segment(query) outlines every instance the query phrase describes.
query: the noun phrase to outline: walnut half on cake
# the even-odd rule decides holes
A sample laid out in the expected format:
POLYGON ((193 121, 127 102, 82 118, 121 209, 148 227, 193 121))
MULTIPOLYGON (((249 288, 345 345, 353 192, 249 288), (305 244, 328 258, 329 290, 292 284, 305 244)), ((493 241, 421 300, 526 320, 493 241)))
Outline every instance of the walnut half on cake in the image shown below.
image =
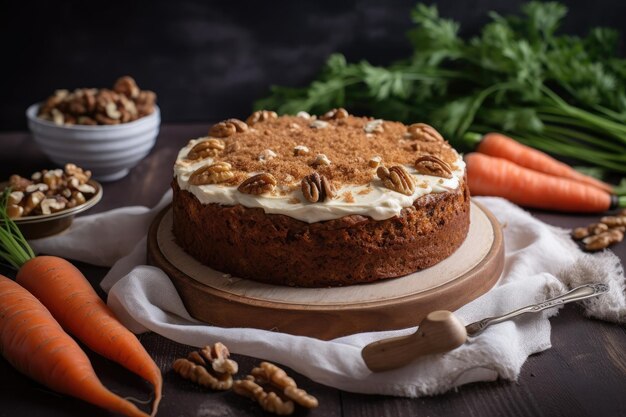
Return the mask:
POLYGON ((343 109, 334 109, 318 118, 302 112, 296 116, 279 116, 269 111, 256 112, 245 121, 230 119, 216 124, 205 137, 192 140, 180 151, 174 168, 173 231, 179 245, 199 261, 219 271, 243 278, 274 284, 308 287, 351 285, 402 276, 433 265, 451 255, 465 239, 469 226, 469 197, 463 160, 433 127, 420 123, 407 126, 401 123, 350 115, 343 109))

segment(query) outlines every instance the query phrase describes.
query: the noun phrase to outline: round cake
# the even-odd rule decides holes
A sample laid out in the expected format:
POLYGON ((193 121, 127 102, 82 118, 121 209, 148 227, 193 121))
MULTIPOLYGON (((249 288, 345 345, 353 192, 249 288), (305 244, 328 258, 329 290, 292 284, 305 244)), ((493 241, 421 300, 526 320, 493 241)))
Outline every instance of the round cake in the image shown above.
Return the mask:
POLYGON ((274 284, 308 287, 353 285, 402 276, 433 265, 448 257, 461 245, 469 229, 469 197, 463 160, 434 128, 420 122, 407 126, 402 123, 350 115, 343 109, 334 109, 319 117, 302 112, 295 116, 279 116, 269 111, 257 111, 245 121, 230 118, 211 127, 209 136, 192 140, 179 153, 174 167, 173 194, 173 232, 178 244, 197 260, 212 268, 233 276, 274 284))

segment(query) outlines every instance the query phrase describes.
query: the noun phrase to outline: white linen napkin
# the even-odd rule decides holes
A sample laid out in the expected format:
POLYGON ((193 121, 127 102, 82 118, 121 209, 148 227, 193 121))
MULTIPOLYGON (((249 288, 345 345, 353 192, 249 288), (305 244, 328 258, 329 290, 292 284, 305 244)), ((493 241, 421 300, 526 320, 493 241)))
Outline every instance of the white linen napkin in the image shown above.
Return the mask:
MULTIPOLYGON (((549 316, 557 314, 557 309, 492 326, 454 351, 422 358, 401 369, 375 374, 367 369, 360 355, 361 348, 372 341, 413 332, 417 329, 356 334, 328 341, 249 328, 221 328, 207 325, 190 317, 169 278, 160 269, 146 265, 146 235, 149 224, 156 214, 172 200, 169 191, 154 208, 130 207, 76 219, 70 229, 61 235, 30 242, 37 252, 62 256, 112 268, 101 284, 108 293, 108 304, 128 328, 137 333, 153 331, 177 342, 199 347, 218 341, 225 343, 232 352, 261 358, 285 365, 317 382, 346 391, 413 397, 442 393, 462 384, 500 379, 515 380, 528 356, 551 347, 549 316)), ((569 237, 569 232, 543 223, 518 207, 501 198, 475 198, 492 212, 503 226, 506 258, 503 276, 495 288, 455 312, 466 324, 551 297, 583 283, 602 282, 609 285, 610 293, 582 302, 587 315, 601 319, 626 323, 625 277, 619 259, 609 251, 593 255, 583 253, 569 237)))

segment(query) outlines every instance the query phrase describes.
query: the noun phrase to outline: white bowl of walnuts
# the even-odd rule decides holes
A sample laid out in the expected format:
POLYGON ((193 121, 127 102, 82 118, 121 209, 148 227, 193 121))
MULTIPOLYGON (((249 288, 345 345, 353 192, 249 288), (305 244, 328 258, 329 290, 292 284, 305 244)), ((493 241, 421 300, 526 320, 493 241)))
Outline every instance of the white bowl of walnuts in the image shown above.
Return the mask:
POLYGON ((156 96, 153 92, 140 89, 131 77, 125 76, 117 80, 112 89, 78 89, 71 92, 67 90, 58 90, 44 102, 35 104, 29 107, 26 112, 29 127, 37 144, 50 159, 61 166, 71 162, 90 170, 94 178, 101 181, 114 181, 127 175, 130 169, 148 154, 154 145, 159 131, 160 121, 160 112, 156 102, 156 96))

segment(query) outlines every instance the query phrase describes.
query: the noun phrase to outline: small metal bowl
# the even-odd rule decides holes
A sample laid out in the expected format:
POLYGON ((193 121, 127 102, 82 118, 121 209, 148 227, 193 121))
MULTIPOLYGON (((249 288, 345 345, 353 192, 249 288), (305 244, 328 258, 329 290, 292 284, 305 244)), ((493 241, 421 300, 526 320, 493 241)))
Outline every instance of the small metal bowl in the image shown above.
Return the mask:
MULTIPOLYGON (((89 180, 88 183, 96 189, 96 193, 88 200, 84 203, 69 209, 65 209, 48 215, 27 216, 14 219, 13 220, 20 230, 26 239, 36 239, 51 236, 60 233, 69 227, 72 223, 75 215, 87 210, 97 204, 102 199, 103 191, 101 184, 94 180, 89 180)), ((6 187, 7 183, 1 183, 0 190, 2 190, 6 187)))

